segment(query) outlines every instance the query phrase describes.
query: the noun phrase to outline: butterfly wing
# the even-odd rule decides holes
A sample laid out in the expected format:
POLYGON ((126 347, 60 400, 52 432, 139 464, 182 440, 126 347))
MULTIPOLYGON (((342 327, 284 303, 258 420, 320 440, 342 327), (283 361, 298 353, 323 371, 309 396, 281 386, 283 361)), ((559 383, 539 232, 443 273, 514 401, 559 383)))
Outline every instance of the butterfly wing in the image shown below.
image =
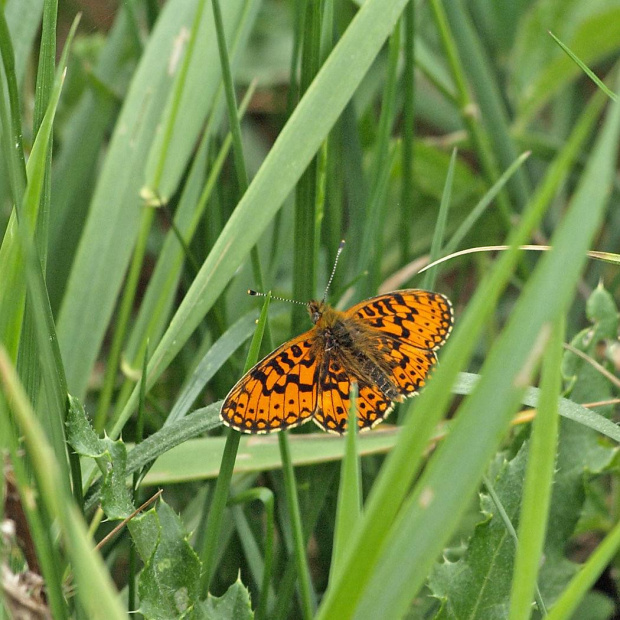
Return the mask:
POLYGON ((415 289, 408 289, 374 297, 357 304, 345 312, 345 316, 354 321, 358 320, 373 331, 376 339, 374 349, 382 362, 387 362, 390 379, 401 396, 406 397, 416 394, 425 384, 437 360, 435 351, 444 344, 451 330, 453 322, 453 313, 450 301, 442 294, 415 289))
POLYGON ((353 378, 348 365, 337 348, 326 352, 321 367, 319 377, 318 405, 313 420, 319 427, 326 431, 339 434, 343 434, 346 430, 350 403, 350 393, 352 380, 358 381, 358 396, 356 405, 358 426, 361 431, 372 428, 386 417, 393 407, 391 400, 386 397, 379 387, 361 377, 353 378))
POLYGON ((366 324, 399 341, 416 348, 435 351, 444 344, 452 328, 453 322, 453 308, 447 297, 438 293, 416 289, 407 289, 381 295, 362 301, 345 311, 345 316, 358 318, 366 324))
POLYGON ((266 433, 300 425, 313 415, 317 405, 319 357, 313 346, 314 331, 310 330, 284 344, 262 360, 246 373, 232 389, 224 401, 219 416, 225 424, 239 431, 249 433, 266 433))

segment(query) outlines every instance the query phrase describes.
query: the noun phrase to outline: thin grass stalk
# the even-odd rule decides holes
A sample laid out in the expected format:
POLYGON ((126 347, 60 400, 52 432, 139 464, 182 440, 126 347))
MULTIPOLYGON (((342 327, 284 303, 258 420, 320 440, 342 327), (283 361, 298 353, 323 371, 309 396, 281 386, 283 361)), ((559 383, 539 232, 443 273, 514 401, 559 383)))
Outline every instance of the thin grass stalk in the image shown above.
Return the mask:
POLYGON ((294 553, 299 583, 301 612, 304 620, 309 620, 313 618, 316 605, 313 600, 310 573, 306 555, 306 546, 304 537, 297 489, 287 435, 283 433, 278 433, 279 447, 282 460, 282 471, 284 478, 285 493, 293 537, 294 553))
MULTIPOLYGON (((508 115, 500 93, 498 92, 496 76, 492 73, 487 59, 476 35, 469 15, 460 0, 450 0, 442 5, 452 27, 452 34, 460 56, 463 60, 463 66, 469 77, 469 81, 476 94, 482 124, 487 127, 486 134, 493 145, 495 156, 494 160, 498 162, 499 168, 507 168, 518 156, 511 138, 508 115)), ((518 211, 521 212, 531 192, 525 170, 519 170, 508 184, 508 188, 518 211)), ((496 175, 488 180, 495 181, 496 175)))
POLYGON ((375 293, 379 283, 382 246, 384 242, 382 233, 384 220, 382 216, 387 186, 387 179, 394 159, 390 157, 391 147, 390 143, 396 110, 398 63, 400 52, 400 28, 396 27, 389 40, 388 63, 386 73, 386 80, 376 140, 370 192, 366 208, 362 239, 357 249, 358 257, 357 274, 368 270, 370 275, 363 283, 361 297, 368 297, 375 293))
POLYGON ((481 200, 474 206, 442 249, 442 255, 448 255, 456 251, 460 243, 473 228, 475 224, 491 204, 494 199, 510 178, 517 168, 521 166, 531 153, 529 151, 520 155, 500 177, 494 185, 486 192, 481 200))
POLYGON ((274 495, 271 489, 262 487, 260 488, 253 488, 236 495, 229 500, 229 505, 249 503, 255 500, 262 502, 265 512, 265 540, 264 545, 265 549, 263 567, 263 574, 260 587, 260 595, 259 602, 255 609, 254 620, 261 620, 267 616, 267 605, 269 601, 269 593, 273 562, 275 521, 274 516, 274 495))
POLYGON ((12 422, 4 391, 0 395, 0 435, 2 439, 3 448, 8 450, 22 506, 27 519, 29 532, 35 547, 37 559, 41 573, 46 585, 47 602, 54 618, 70 618, 63 592, 63 561, 59 554, 58 547, 52 540, 53 523, 49 518, 48 512, 30 500, 35 493, 31 477, 27 470, 22 448, 17 437, 17 430, 12 422))
MULTIPOLYGON (((315 250, 320 246, 315 241, 315 233, 318 224, 317 208, 318 158, 315 154, 296 186, 294 223, 293 286, 293 298, 299 300, 308 300, 316 296, 316 285, 318 256, 315 250)), ((321 0, 309 0, 305 6, 305 13, 301 65, 300 88, 301 95, 307 91, 319 68, 321 49, 321 0)), ((305 312, 302 306, 295 304, 292 308, 292 325, 304 324, 305 312)))
POLYGON ((118 316, 115 322, 114 335, 107 361, 103 384, 94 421, 94 427, 97 433, 101 432, 106 425, 106 421, 116 382, 126 335, 129 325, 139 283, 150 232, 155 212, 153 207, 143 206, 142 219, 119 309, 118 316))
POLYGON ((212 498, 206 523, 204 543, 200 551, 202 562, 201 589, 203 599, 207 596, 215 568, 215 561, 221 528, 229 491, 241 434, 232 428, 228 430, 220 468, 212 498))
MULTIPOLYGON (((297 184, 294 220, 293 295, 295 299, 304 300, 313 298, 316 293, 316 281, 319 244, 315 234, 320 230, 318 193, 319 173, 317 156, 315 154, 297 184)), ((308 620, 312 617, 316 606, 313 596, 297 490, 287 433, 279 433, 278 442, 282 463, 286 498, 293 539, 293 547, 299 583, 300 602, 302 617, 308 620)), ((321 59, 321 46, 322 0, 312 0, 305 3, 302 47, 300 93, 306 93, 318 71, 321 59)), ((292 325, 300 325, 305 319, 303 307, 295 303, 292 309, 292 325)))
MULTIPOLYGON (((51 95, 55 78, 56 34, 58 0, 46 0, 44 4, 39 59, 35 92, 33 134, 36 135, 44 117, 51 95)), ((51 194, 51 177, 52 143, 49 144, 46 160, 44 185, 37 223, 37 230, 36 243, 44 274, 46 270, 47 260, 49 217, 51 194)))
MULTIPOLYGON (((217 549, 224 511, 227 503, 230 485, 240 439, 240 433, 229 428, 223 453, 222 460, 206 522, 204 540, 199 554, 202 562, 203 572, 201 578, 201 589, 203 598, 207 596, 215 567, 217 549)), ((270 298, 269 292, 266 296, 256 330, 251 343, 245 366, 245 371, 249 370, 257 361, 267 321, 270 298)))
POLYGON ((185 85, 201 22, 206 0, 199 0, 193 21, 189 39, 172 96, 170 113, 166 116, 166 121, 163 131, 163 138, 158 160, 155 166, 148 193, 142 190, 143 198, 147 199, 153 199, 157 205, 159 201, 159 187, 164 171, 172 138, 180 107, 183 89, 185 85))
POLYGON ((291 0, 293 17, 293 43, 289 71, 289 87, 287 93, 286 118, 290 117, 295 107, 299 93, 298 70, 302 43, 304 39, 306 10, 307 0, 291 0))
POLYGON ((356 405, 358 393, 357 383, 352 383, 349 397, 350 401, 345 450, 341 466, 336 517, 334 530, 332 559, 330 573, 337 571, 343 559, 343 550, 347 548, 348 541, 361 514, 362 502, 361 465, 358 444, 358 430, 356 405))
POLYGON ((414 156, 413 146, 414 140, 414 133, 415 59, 414 43, 415 29, 415 3, 411 0, 404 9, 402 21, 404 33, 404 46, 403 93, 404 100, 403 107, 402 148, 402 177, 400 213, 400 249, 401 263, 405 264, 410 261, 412 231, 414 226, 414 195, 413 190, 414 156))
POLYGON ((617 523, 592 554, 566 587, 549 612, 547 620, 562 620, 573 617, 573 614, 586 595, 594 585, 601 574, 613 560, 620 548, 620 523, 617 523))
MULTIPOLYGON (((144 432, 145 403, 146 391, 146 370, 148 363, 148 341, 145 348, 140 385, 140 396, 138 405, 135 444, 138 445, 142 443, 144 432)), ((128 599, 127 608, 129 613, 137 611, 136 602, 137 552, 136 548, 134 544, 130 544, 129 551, 128 599)), ((138 506, 138 489, 140 480, 143 472, 135 471, 132 477, 132 494, 134 506, 138 506)))
MULTIPOLYGON (((519 538, 512 522, 504 507, 500 497, 496 492, 492 483, 488 476, 483 474, 482 481, 489 494, 506 529, 508 534, 512 539, 515 545, 515 549, 519 549, 519 538)), ((539 610, 546 616, 546 607, 540 591, 537 584, 534 582, 534 596, 539 610)), ((527 614, 524 618, 530 617, 527 614)), ((529 605, 531 608, 531 599, 529 605)))
MULTIPOLYGON (((242 140, 232 73, 226 42, 224 28, 219 0, 211 0, 218 45, 225 94, 228 111, 228 117, 231 131, 236 174, 241 197, 247 191, 249 180, 244 157, 242 140)), ((256 286, 260 291, 264 291, 264 284, 258 251, 255 245, 250 252, 253 274, 256 286)))
POLYGON ((129 33, 133 41, 137 56, 141 56, 144 48, 141 35, 135 8, 136 0, 129 0, 122 5, 122 9, 124 9, 127 16, 127 20, 129 25, 129 33))
POLYGON ((21 207, 26 185, 26 169, 22 135, 21 117, 20 113, 21 109, 19 98, 19 91, 16 78, 14 53, 10 34, 4 13, 4 11, 0 11, 0 49, 8 91, 9 109, 6 108, 6 99, 4 95, 4 80, 0 80, 0 118, 5 136, 2 142, 5 146, 5 155, 9 178, 9 183, 14 204, 19 212, 21 207))
MULTIPOLYGON (((454 42, 455 40, 448 23, 442 0, 431 0, 431 8, 457 91, 457 105, 461 114, 462 120, 471 138, 480 161, 485 177, 489 183, 494 183, 499 175, 498 166, 488 142, 488 138, 480 124, 476 119, 475 106, 469 95, 465 71, 461 62, 459 53, 454 42)), ((511 219, 512 211, 508 197, 504 191, 498 195, 498 207, 507 227, 512 226, 511 219)))
MULTIPOLYGON (((457 149, 454 147, 451 157, 447 173, 434 232, 433 239, 431 244, 429 260, 432 263, 440 257, 441 251, 441 247, 444 242, 444 238, 452 194, 452 189, 457 153, 457 149)), ((433 290, 435 286, 437 274, 437 269, 434 267, 426 271, 423 283, 423 288, 427 290, 433 290)))
POLYGON ((375 230, 375 239, 371 241, 373 248, 370 254, 372 258, 365 271, 357 271, 360 275, 367 271, 369 276, 361 281, 362 297, 369 297, 375 294, 381 280, 381 268, 383 252, 383 224, 387 207, 386 198, 391 173, 397 160, 398 144, 395 142, 391 144, 381 168, 382 173, 373 192, 369 206, 369 219, 365 221, 364 230, 375 230))
MULTIPOLYGON (((561 393, 561 371, 565 325, 565 321, 561 319, 555 323, 543 362, 541 384, 541 395, 533 423, 519 525, 519 541, 515 560, 510 601, 509 620, 516 620, 529 616, 534 591, 541 562, 548 520, 557 451, 559 426, 558 407, 558 398, 561 393)), ((545 614, 544 605, 539 604, 539 610, 545 614)))

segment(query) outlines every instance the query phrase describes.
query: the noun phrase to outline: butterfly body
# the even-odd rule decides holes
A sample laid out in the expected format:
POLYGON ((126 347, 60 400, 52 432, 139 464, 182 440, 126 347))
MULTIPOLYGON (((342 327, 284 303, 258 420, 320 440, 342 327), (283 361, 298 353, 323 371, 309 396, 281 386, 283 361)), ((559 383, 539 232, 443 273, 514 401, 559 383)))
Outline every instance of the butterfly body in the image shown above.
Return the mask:
POLYGON ((445 342, 453 322, 451 303, 442 294, 410 289, 378 296, 364 301, 343 312, 319 301, 309 301, 308 310, 314 325, 312 329, 284 344, 256 365, 234 386, 222 405, 221 416, 224 423, 242 432, 262 433, 280 430, 301 424, 311 418, 324 430, 341 434, 346 431, 350 402, 349 395, 352 381, 357 383, 359 395, 356 404, 359 430, 370 429, 386 417, 394 403, 419 392, 436 361, 435 351, 445 342))

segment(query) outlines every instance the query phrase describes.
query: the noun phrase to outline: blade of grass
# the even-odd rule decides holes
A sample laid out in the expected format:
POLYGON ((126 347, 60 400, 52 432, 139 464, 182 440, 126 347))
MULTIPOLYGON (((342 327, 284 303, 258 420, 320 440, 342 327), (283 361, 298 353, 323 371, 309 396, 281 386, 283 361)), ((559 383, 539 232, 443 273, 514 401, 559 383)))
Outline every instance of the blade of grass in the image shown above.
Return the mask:
POLYGON ((397 88, 398 64, 400 53, 400 28, 397 27, 390 37, 386 79, 377 134, 371 185, 366 208, 361 242, 358 247, 357 273, 369 272, 370 276, 363 282, 360 293, 361 298, 369 297, 375 293, 379 283, 383 236, 382 232, 385 219, 382 215, 387 187, 387 181, 394 159, 391 144, 392 127, 395 121, 397 88))
POLYGON ((234 351, 238 349, 255 332, 256 324, 256 311, 252 311, 243 316, 226 331, 213 345, 201 360, 181 391, 171 411, 164 424, 166 426, 184 417, 203 389, 234 351))
POLYGON ((255 620, 261 620, 266 616, 270 590, 270 583, 273 561, 275 520, 274 519, 274 495, 270 488, 261 487, 250 489, 236 495, 229 500, 230 505, 242 503, 248 503, 251 501, 257 500, 262 503, 265 511, 265 530, 264 557, 262 565, 262 574, 259 603, 256 607, 255 614, 255 620))
POLYGON ((560 47, 581 69, 597 86, 600 89, 611 99, 615 102, 617 102, 618 98, 615 93, 608 88, 588 66, 561 41, 550 31, 548 33, 560 47))
POLYGON ((515 561, 510 602, 510 620, 516 620, 529 615, 545 540, 556 458, 559 422, 558 413, 558 396, 561 391, 561 367, 563 351, 562 347, 565 329, 564 320, 555 322, 548 349, 543 361, 540 399, 533 424, 519 526, 519 541, 515 561))
POLYGON ((306 542, 303 532, 301 516, 297 489, 288 440, 287 434, 280 432, 278 436, 278 444, 281 457, 287 506, 293 538, 294 554, 299 584, 301 609, 302 617, 306 620, 313 618, 316 607, 316 598, 312 589, 308 561, 306 555, 306 542))
MULTIPOLYGON (((519 538, 510 518, 501 500, 488 476, 483 475, 482 479, 484 486, 487 490, 508 533, 514 542, 516 548, 519 548, 519 538)), ((533 588, 534 596, 531 598, 535 598, 538 608, 546 616, 546 607, 536 581, 534 581, 533 588)), ((528 613, 522 617, 529 617, 528 613)), ((528 606, 531 607, 531 599, 528 606)))
MULTIPOLYGON (((497 79, 491 68, 489 60, 475 33, 471 19, 461 0, 444 2, 444 8, 452 27, 452 33, 470 83, 475 93, 480 112, 479 116, 483 124, 487 129, 486 133, 493 147, 496 161, 502 169, 508 168, 517 156, 510 132, 508 113, 501 95, 497 79)), ((508 187, 519 212, 523 209, 531 191, 525 169, 519 169, 509 182, 508 187)), ((494 175, 491 181, 497 180, 497 175, 494 175)))
POLYGON ((343 549, 346 549, 352 532, 361 515, 362 499, 361 473, 358 440, 357 412, 355 407, 358 392, 357 383, 351 384, 349 415, 344 456, 342 461, 333 542, 332 560, 330 572, 337 571, 340 567, 343 555, 343 549))
MULTIPOLYGON (((452 152, 440 205, 431 246, 430 251, 429 259, 431 263, 438 259, 441 252, 441 248, 443 243, 450 205, 452 193, 452 188, 457 152, 455 147, 452 152)), ((427 290, 433 290, 435 286, 437 273, 436 267, 426 270, 423 283, 423 288, 427 290)))
MULTIPOLYGON (((139 67, 135 74, 116 125, 75 257, 59 314, 58 329, 70 390, 79 398, 83 398, 93 366, 115 305, 140 225, 139 190, 143 183, 146 161, 158 133, 156 129, 164 113, 178 68, 173 53, 184 40, 177 36, 194 17, 196 4, 184 0, 170 0, 164 7, 156 28, 150 38, 139 67)), ((194 141, 186 136, 191 130, 196 136, 216 95, 219 81, 219 68, 206 60, 214 51, 215 41, 208 34, 206 14, 201 31, 186 82, 187 86, 178 117, 183 120, 174 136, 175 150, 167 160, 175 165, 167 174, 181 173, 194 149, 194 141)), ((227 3, 228 27, 236 29, 242 9, 240 0, 227 3)))
POLYGON ((531 153, 529 151, 520 155, 500 177, 494 185, 487 191, 483 197, 468 214, 455 232, 442 249, 441 254, 448 255, 455 251, 462 240, 473 228, 475 224, 510 178, 518 167, 519 167, 527 160, 531 153))
MULTIPOLYGON (((319 219, 317 198, 318 168, 318 158, 314 153, 295 188, 294 225, 293 282, 293 298, 299 300, 308 300, 316 297, 317 269, 318 257, 317 250, 321 241, 315 238, 319 219)), ((302 97, 308 91, 319 69, 320 58, 322 2, 301 2, 300 6, 305 13, 303 17, 303 30, 301 34, 301 50, 299 90, 302 97)), ((299 303, 291 307, 292 325, 301 324, 304 318, 304 309, 299 303)))
POLYGON ((620 522, 614 527, 599 545, 564 590, 551 609, 547 617, 548 620, 561 620, 572 617, 573 613, 600 576, 616 555, 620 546, 620 522))
POLYGON ((30 406, 5 349, 0 346, 0 380, 11 403, 11 410, 24 437, 27 453, 36 477, 40 501, 44 503, 48 511, 57 521, 63 542, 72 565, 72 574, 77 586, 77 597, 91 618, 104 620, 125 618, 126 615, 103 561, 93 548, 80 514, 69 495, 56 459, 30 406))
POLYGON ((22 135, 19 95, 15 70, 15 60, 12 42, 4 11, 0 11, 0 51, 8 92, 9 109, 6 108, 6 99, 4 93, 4 80, 0 80, 2 86, 0 92, 0 120, 4 136, 2 141, 9 174, 9 183, 14 204, 21 206, 26 184, 26 171, 22 135))
POLYGON ((414 218, 414 211, 413 204, 414 200, 413 187, 414 161, 413 144, 415 132, 414 127, 415 57, 415 3, 410 1, 405 8, 402 21, 404 32, 404 65, 402 78, 404 103, 403 104, 402 137, 402 180, 400 212, 401 216, 400 237, 400 247, 401 263, 407 263, 411 257, 410 241, 414 218))
MULTIPOLYGON (((231 428, 228 432, 219 473, 216 483, 206 523, 205 536, 200 554, 203 570, 201 581, 201 587, 203 598, 207 596, 215 567, 215 561, 220 530, 229 492, 230 484, 241 434, 231 428)), ((264 332, 267 321, 269 304, 271 296, 267 293, 254 336, 251 343, 245 367, 245 371, 249 370, 257 361, 264 332)))
MULTIPOLYGON (((470 113, 477 105, 471 100, 467 83, 465 69, 456 45, 455 33, 451 31, 442 0, 432 0, 431 5, 434 17, 448 61, 456 89, 456 103, 461 114, 461 119, 471 138, 480 161, 483 172, 488 182, 493 184, 499 175, 497 162, 489 144, 489 139, 476 115, 470 113)), ((503 191, 498 196, 498 204, 500 212, 506 223, 510 225, 512 210, 507 196, 503 191)), ((452 10, 451 3, 448 4, 452 10)), ((514 157, 509 162, 513 161, 514 157)))

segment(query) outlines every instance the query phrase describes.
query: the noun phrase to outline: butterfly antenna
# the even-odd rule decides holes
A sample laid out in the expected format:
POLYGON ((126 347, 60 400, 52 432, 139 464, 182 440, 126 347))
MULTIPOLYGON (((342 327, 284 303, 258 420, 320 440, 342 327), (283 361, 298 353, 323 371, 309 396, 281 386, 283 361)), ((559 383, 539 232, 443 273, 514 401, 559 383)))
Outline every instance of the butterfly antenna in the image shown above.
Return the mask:
POLYGON ((327 295, 329 289, 335 274, 336 268, 338 263, 339 257, 345 245, 345 241, 342 239, 339 245, 331 274, 326 287, 322 301, 325 302, 327 295))
MULTIPOLYGON (((276 296, 271 296, 271 300, 282 301, 306 306, 307 304, 303 302, 297 300, 276 296)), ((247 292, 249 296, 259 296, 266 297, 267 295, 266 293, 258 292, 249 288, 247 292)))

